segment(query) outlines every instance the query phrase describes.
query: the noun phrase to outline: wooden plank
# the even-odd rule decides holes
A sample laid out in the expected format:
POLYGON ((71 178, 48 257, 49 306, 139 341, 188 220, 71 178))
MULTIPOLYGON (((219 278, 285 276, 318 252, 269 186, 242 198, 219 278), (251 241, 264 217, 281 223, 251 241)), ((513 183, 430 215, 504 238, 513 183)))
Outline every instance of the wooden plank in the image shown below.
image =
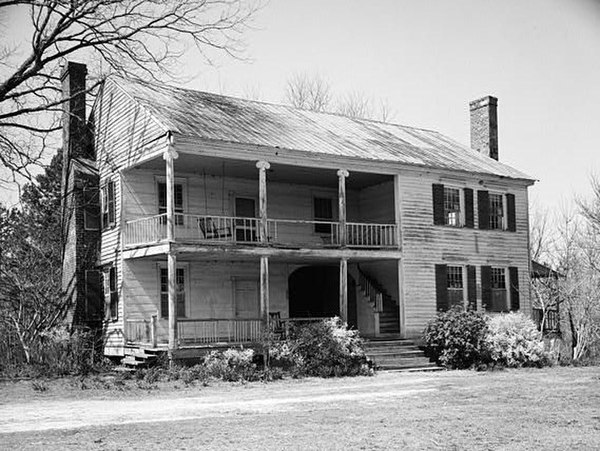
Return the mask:
POLYGON ((344 258, 340 259, 339 274, 339 292, 340 316, 343 322, 348 322, 348 268, 347 266, 348 260, 344 258))
POLYGON ((170 359, 173 359, 173 351, 177 349, 177 293, 176 278, 177 258, 174 252, 168 252, 168 308, 169 312, 168 325, 168 346, 170 359))
POLYGON ((255 166, 259 169, 259 215, 260 221, 259 236, 261 242, 266 243, 268 239, 267 220, 267 186, 266 171, 270 168, 270 164, 266 161, 258 161, 255 166))
POLYGON ((268 324, 269 312, 269 258, 263 255, 260 259, 260 314, 264 324, 268 324))
POLYGON ((341 246, 345 246, 347 244, 347 240, 346 233, 347 235, 346 224, 347 221, 346 216, 346 179, 349 175, 348 171, 344 169, 337 170, 338 182, 338 200, 339 242, 341 246))

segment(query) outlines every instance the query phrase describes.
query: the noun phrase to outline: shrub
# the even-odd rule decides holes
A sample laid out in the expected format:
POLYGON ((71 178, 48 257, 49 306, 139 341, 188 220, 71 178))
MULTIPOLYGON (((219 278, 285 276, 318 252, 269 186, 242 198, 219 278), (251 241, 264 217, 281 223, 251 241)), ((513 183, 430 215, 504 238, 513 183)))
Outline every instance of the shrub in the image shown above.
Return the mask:
POLYGON ((535 324, 531 319, 520 313, 510 313, 491 317, 487 325, 489 329, 486 339, 489 350, 489 359, 496 364, 508 367, 535 366, 543 366, 549 364, 551 358, 544 349, 544 344, 541 333, 537 329, 535 324))
POLYGON ((448 311, 439 313, 434 320, 430 321, 425 330, 423 337, 427 347, 427 352, 429 356, 434 358, 441 364, 449 368, 468 368, 487 360, 487 343, 485 339, 488 328, 485 316, 479 313, 471 311, 465 311, 459 307, 454 307, 448 311))
POLYGON ((338 318, 330 318, 322 321, 296 325, 291 330, 287 339, 273 345, 270 350, 270 354, 273 364, 289 370, 295 376, 316 376, 320 377, 345 376, 351 376, 369 374, 370 370, 363 346, 363 342, 359 335, 357 330, 351 330, 338 318))
POLYGON ((230 348, 223 352, 214 351, 207 355, 202 365, 203 366, 207 376, 226 381, 246 381, 257 380, 259 376, 257 370, 256 365, 253 363, 254 353, 253 349, 236 349, 230 348))

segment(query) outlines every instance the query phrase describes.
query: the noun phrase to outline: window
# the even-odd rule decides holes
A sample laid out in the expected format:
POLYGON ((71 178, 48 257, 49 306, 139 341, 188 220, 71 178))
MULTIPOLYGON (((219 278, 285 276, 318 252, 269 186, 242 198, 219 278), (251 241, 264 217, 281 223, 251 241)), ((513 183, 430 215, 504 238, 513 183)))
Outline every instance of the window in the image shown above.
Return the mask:
POLYGON ((118 290, 117 275, 117 271, 115 266, 111 266, 109 270, 109 297, 110 295, 109 307, 110 319, 115 321, 118 317, 118 290))
POLYGON ((461 212, 460 203, 460 193, 459 189, 454 188, 444 187, 444 217, 445 225, 456 226, 461 226, 461 220, 460 216, 461 212))
MULTIPOLYGON (((330 222, 334 220, 333 213, 333 200, 330 198, 318 197, 314 197, 314 217, 315 221, 325 221, 330 222)), ((323 223, 317 223, 314 227, 315 233, 330 234, 332 233, 332 228, 331 224, 323 223)))
MULTIPOLYGON (((184 204, 183 185, 177 182, 174 186, 174 203, 175 221, 175 225, 183 225, 184 221, 183 213, 184 211, 184 204)), ((158 214, 163 214, 167 213, 167 187, 165 182, 158 182, 157 186, 158 190, 158 214)))
MULTIPOLYGON (((186 317, 185 304, 185 299, 186 295, 185 290, 185 268, 176 268, 176 281, 177 317, 186 317)), ((168 268, 160 268, 160 286, 161 308, 161 318, 169 318, 168 299, 168 268)))
POLYGON ((108 181, 101 189, 101 208, 102 228, 105 229, 112 227, 116 224, 115 207, 115 185, 114 181, 108 181))
POLYGON ((464 284, 463 279, 463 268, 460 266, 447 266, 447 283, 448 301, 450 307, 457 305, 463 305, 464 296, 463 293, 464 284))
POLYGON ((513 232, 517 232, 516 209, 515 195, 511 193, 504 194, 496 193, 490 193, 487 191, 478 191, 477 196, 479 223, 478 225, 480 229, 505 230, 513 232))
POLYGON ((473 190, 469 188, 459 188, 447 187, 442 184, 432 184, 433 208, 433 219, 434 225, 444 225, 456 227, 474 228, 473 190))
POLYGON ((501 312, 507 310, 507 298, 506 281, 505 272, 504 268, 491 268, 491 281, 492 299, 492 303, 491 310, 495 312, 501 312))
POLYGON ((257 241, 258 236, 257 232, 256 209, 256 204, 255 199, 249 198, 235 197, 235 214, 236 218, 235 223, 235 235, 237 241, 246 242, 252 242, 257 241))
POLYGON ((85 270, 85 295, 86 299, 84 317, 84 321, 101 321, 103 317, 103 298, 101 278, 101 272, 97 270, 85 270))
POLYGON ((497 194, 489 193, 489 229, 504 229, 504 212, 503 197, 501 194, 497 194))

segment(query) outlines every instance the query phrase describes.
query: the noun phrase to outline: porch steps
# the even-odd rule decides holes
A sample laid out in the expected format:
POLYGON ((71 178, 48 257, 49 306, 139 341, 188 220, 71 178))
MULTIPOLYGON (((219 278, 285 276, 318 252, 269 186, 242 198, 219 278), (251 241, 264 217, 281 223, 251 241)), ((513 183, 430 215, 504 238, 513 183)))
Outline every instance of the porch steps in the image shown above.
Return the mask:
POLYGON ((125 348, 125 357, 121 360, 121 364, 126 367, 145 368, 150 366, 157 361, 159 355, 165 351, 161 349, 145 348, 125 348))
POLYGON ((379 331, 383 334, 399 334, 399 307, 396 301, 390 296, 382 285, 375 279, 364 272, 358 266, 359 282, 359 286, 364 298, 372 307, 376 311, 377 307, 371 295, 373 290, 381 296, 382 304, 379 313, 379 331))
POLYGON ((368 357, 374 362, 376 369, 387 371, 434 371, 443 369, 432 362, 426 357, 424 352, 414 341, 404 339, 388 337, 384 336, 365 340, 365 351, 368 357))

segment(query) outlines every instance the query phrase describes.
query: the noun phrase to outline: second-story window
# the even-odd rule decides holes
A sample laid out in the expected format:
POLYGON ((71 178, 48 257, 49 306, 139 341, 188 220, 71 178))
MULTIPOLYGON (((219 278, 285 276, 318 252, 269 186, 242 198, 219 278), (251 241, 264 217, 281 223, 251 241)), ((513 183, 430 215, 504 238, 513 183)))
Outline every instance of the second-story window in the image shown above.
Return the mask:
POLYGON ((115 185, 114 181, 108 181, 101 189, 101 212, 102 228, 105 229, 112 227, 116 224, 116 217, 115 194, 115 185))
MULTIPOLYGON (((175 225, 183 225, 184 219, 182 215, 184 211, 183 194, 183 185, 178 183, 174 184, 174 201, 175 221, 175 225)), ((165 214, 167 211, 167 188, 166 183, 162 182, 158 182, 158 214, 165 214)))
POLYGON ((444 217, 445 225, 456 226, 462 226, 461 222, 460 193, 459 189, 455 188, 444 187, 444 217))
MULTIPOLYGON (((334 220, 333 213, 333 200, 330 198, 318 197, 314 197, 314 217, 315 221, 325 221, 330 222, 334 220)), ((314 227, 315 233, 331 234, 332 232, 331 224, 325 223, 316 223, 314 227)))
POLYGON ((489 193, 489 229, 504 229, 504 207, 503 198, 502 194, 489 193))

